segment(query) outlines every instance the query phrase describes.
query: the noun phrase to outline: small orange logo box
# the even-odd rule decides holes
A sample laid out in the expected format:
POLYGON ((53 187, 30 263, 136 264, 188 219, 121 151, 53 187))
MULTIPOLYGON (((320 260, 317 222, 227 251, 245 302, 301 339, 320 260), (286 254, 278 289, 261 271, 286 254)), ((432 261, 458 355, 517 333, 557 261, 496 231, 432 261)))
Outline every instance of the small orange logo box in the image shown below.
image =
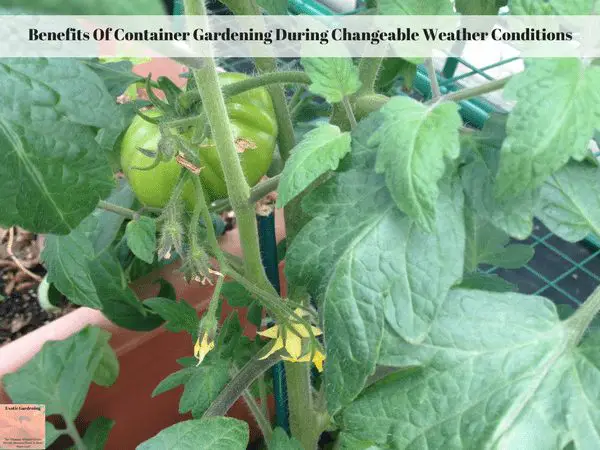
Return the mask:
POLYGON ((0 407, 0 449, 4 450, 23 449, 45 449, 45 406, 32 404, 2 404, 0 407))

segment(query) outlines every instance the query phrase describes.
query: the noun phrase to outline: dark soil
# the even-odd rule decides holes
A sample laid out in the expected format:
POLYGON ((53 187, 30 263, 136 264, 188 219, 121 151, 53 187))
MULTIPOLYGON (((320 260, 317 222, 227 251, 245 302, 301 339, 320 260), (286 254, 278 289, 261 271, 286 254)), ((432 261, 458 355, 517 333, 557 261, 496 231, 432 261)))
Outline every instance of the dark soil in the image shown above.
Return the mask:
POLYGON ((67 306, 54 313, 50 314, 43 309, 38 302, 37 291, 40 279, 46 273, 40 262, 40 240, 38 236, 15 227, 10 230, 0 228, 0 346, 12 341, 73 310, 73 306, 67 306))

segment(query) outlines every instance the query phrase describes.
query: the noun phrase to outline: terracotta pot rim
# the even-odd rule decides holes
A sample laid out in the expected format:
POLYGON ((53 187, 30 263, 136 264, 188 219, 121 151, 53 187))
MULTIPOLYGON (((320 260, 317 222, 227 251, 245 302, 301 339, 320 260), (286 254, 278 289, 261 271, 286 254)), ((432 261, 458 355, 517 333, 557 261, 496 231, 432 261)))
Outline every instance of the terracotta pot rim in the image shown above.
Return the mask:
MULTIPOLYGON (((100 311, 86 307, 80 307, 75 310, 23 336, 0 347, 0 392, 2 386, 1 379, 3 375, 16 371, 33 357, 42 347, 45 342, 65 339, 89 325, 99 326, 112 334, 110 343, 118 356, 122 356, 140 345, 161 335, 167 331, 163 326, 149 332, 139 332, 126 329, 118 326, 106 319, 100 311)), ((237 255, 241 254, 238 229, 234 229, 222 236, 220 240, 221 246, 224 250, 237 255)), ((280 241, 285 235, 285 230, 282 210, 276 210, 277 233, 277 240, 280 241)), ((209 297, 198 300, 198 303, 190 302, 200 312, 209 301, 209 297)), ((151 274, 141 279, 150 281, 155 274, 151 274)))

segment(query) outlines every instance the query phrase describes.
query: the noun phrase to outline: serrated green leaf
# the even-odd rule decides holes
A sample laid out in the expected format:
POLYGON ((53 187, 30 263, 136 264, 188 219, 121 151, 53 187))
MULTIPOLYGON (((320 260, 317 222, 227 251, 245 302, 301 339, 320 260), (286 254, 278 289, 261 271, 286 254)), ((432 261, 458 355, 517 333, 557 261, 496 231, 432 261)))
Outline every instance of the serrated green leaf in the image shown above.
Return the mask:
POLYGON ((516 15, 588 15, 598 11, 597 4, 597 0, 572 0, 568 1, 556 0, 509 0, 509 7, 511 14, 516 15))
POLYGON ((358 123, 358 125, 351 133, 351 151, 343 158, 338 167, 338 172, 347 171, 352 169, 356 170, 365 169, 370 169, 374 168, 378 146, 374 143, 370 142, 371 136, 379 130, 383 121, 383 115, 378 111, 368 115, 365 119, 358 123))
POLYGON ((266 11, 270 15, 287 15, 288 11, 288 0, 257 0, 257 4, 266 11))
MULTIPOLYGON (((337 438, 337 448, 340 450, 383 450, 383 447, 377 446, 371 442, 359 440, 355 438, 351 435, 342 431, 337 438)), ((386 449, 389 447, 385 447, 386 449)))
MULTIPOLYGON (((46 121, 53 123, 60 120, 71 126, 77 124, 100 128, 109 127, 118 108, 113 97, 109 94, 101 78, 82 61, 70 58, 3 58, 0 64, 0 92, 2 117, 8 122, 24 125, 37 119, 42 127, 46 121)), ((71 138, 76 129, 72 129, 66 136, 71 138)), ((41 134, 53 131, 44 127, 41 134)))
MULTIPOLYGON (((98 253, 106 249, 113 244, 120 230, 125 218, 121 215, 100 209, 96 209, 92 214, 96 218, 95 225, 86 230, 86 234, 93 244, 94 250, 98 253)), ((115 205, 126 208, 131 208, 135 200, 135 195, 132 190, 131 187, 125 179, 121 179, 106 200, 108 202, 115 205)))
POLYGON ((93 1, 95 0, 70 0, 66 1, 50 0, 28 0, 24 1, 16 0, 1 0, 0 7, 19 13, 27 12, 33 14, 76 15, 159 15, 167 13, 159 0, 136 0, 128 2, 113 2, 109 0, 93 1))
POLYGON ((83 441, 88 450, 104 450, 110 432, 116 421, 103 417, 98 417, 88 426, 83 437, 83 441))
POLYGON ((117 97, 123 94, 131 84, 142 81, 145 79, 132 72, 133 66, 131 61, 124 60, 119 61, 102 63, 98 61, 84 61, 86 65, 92 69, 103 81, 108 91, 113 97, 117 97))
POLYGON ((563 239, 572 242, 580 241, 590 234, 600 235, 600 169, 589 163, 570 162, 547 180, 541 191, 541 199, 536 214, 545 225, 554 233, 563 239))
POLYGON ((516 269, 525 265, 534 256, 534 251, 532 247, 528 245, 516 244, 509 245, 510 239, 507 233, 497 228, 489 222, 479 217, 469 208, 465 208, 465 220, 467 235, 465 257, 465 272, 474 272, 480 264, 487 264, 509 269, 516 269))
POLYGON ((136 447, 136 450, 169 450, 178 449, 185 450, 189 449, 200 450, 245 450, 249 439, 249 429, 247 423, 232 418, 218 417, 203 419, 189 420, 178 423, 163 430, 155 436, 136 447))
POLYGON ((5 227, 18 225, 34 232, 68 234, 90 213, 94 210, 99 200, 107 196, 115 185, 106 156, 99 151, 92 132, 88 128, 73 124, 56 122, 14 124, 2 118, 0 124, 0 187, 5 197, 0 212, 0 223, 5 227))
POLYGON ((358 69, 350 58, 302 58, 302 64, 306 72, 311 79, 312 83, 309 89, 314 93, 323 97, 330 103, 337 103, 342 101, 344 97, 349 96, 357 92, 361 85, 359 78, 358 69))
POLYGON ((374 385, 344 411, 342 428, 360 439, 367 439, 396 448, 443 448, 448 450, 470 448, 496 448, 561 449, 573 440, 576 448, 593 448, 600 435, 600 407, 598 386, 600 382, 600 357, 598 335, 588 337, 577 347, 571 346, 572 333, 569 322, 561 322, 553 304, 544 298, 511 293, 502 294, 467 290, 456 290, 451 292, 436 318, 429 337, 420 345, 407 345, 396 339, 383 339, 381 364, 402 366, 422 364, 420 369, 387 379, 374 385))
POLYGON ((534 255, 534 250, 531 246, 523 244, 515 244, 504 247, 501 251, 493 254, 487 255, 483 262, 507 269, 517 269, 522 267, 530 261, 534 255))
MULTIPOLYGON (((15 372, 4 376, 2 380, 4 389, 15 403, 46 404, 46 415, 59 414, 71 421, 76 418, 88 392, 91 382, 97 378, 96 370, 104 364, 102 360, 109 355, 116 358, 108 343, 111 334, 97 327, 88 326, 76 334, 62 341, 49 341, 44 344, 41 350, 27 363, 15 372)), ((105 385, 114 383, 118 372, 113 372, 109 380, 105 373, 101 377, 105 385)))
POLYGON ((282 428, 278 427, 273 430, 273 432, 269 448, 271 450, 303 450, 302 445, 294 437, 290 437, 282 428))
POLYGON ((229 361, 213 358, 213 360, 207 361, 203 361, 201 365, 196 367, 191 377, 186 381, 183 394, 180 399, 179 408, 179 412, 182 414, 189 411, 194 418, 200 418, 206 410, 224 388, 230 380, 229 367, 229 361))
POLYGON ((169 331, 177 333, 183 331, 187 331, 191 336, 194 341, 197 336, 197 332, 199 323, 198 312, 188 303, 182 299, 178 302, 174 300, 166 298, 152 298, 144 301, 144 305, 146 305, 165 320, 165 326, 169 331))
POLYGON ((247 313, 247 320, 259 328, 262 321, 262 307, 242 285, 236 282, 228 282, 223 284, 221 295, 227 300, 228 304, 234 307, 248 308, 247 313))
POLYGON ((98 76, 80 61, 73 59, 47 58, 4 58, 0 64, 0 172, 0 185, 4 198, 0 211, 0 223, 5 226, 19 225, 33 232, 67 234, 94 210, 99 200, 107 196, 114 185, 114 179, 107 155, 101 151, 95 139, 96 129, 110 126, 115 117, 120 116, 117 106, 98 76))
POLYGON ((304 287, 322 301, 327 359, 325 375, 328 406, 332 413, 352 400, 364 386, 366 379, 375 369, 384 318, 407 339, 418 341, 425 336, 440 299, 461 276, 464 247, 464 227, 462 215, 462 192, 456 184, 444 183, 439 202, 440 213, 434 234, 423 233, 412 221, 397 210, 388 193, 382 177, 370 172, 349 171, 339 174, 307 196, 303 205, 312 213, 322 213, 301 230, 288 251, 286 261, 286 274, 291 284, 304 287))
POLYGON ((432 0, 425 2, 421 0, 379 0, 379 10, 381 14, 388 15, 452 15, 454 14, 451 2, 448 0, 432 0))
POLYGON ((507 5, 508 0, 455 0, 455 6, 458 13, 465 15, 497 15, 500 8, 507 5))
MULTIPOLYGON (((494 194, 500 155, 499 148, 503 140, 504 133, 493 124, 490 131, 485 129, 472 142, 476 150, 468 153, 470 161, 461 168, 460 172, 464 190, 471 207, 481 219, 488 221, 511 236, 520 239, 526 239, 531 233, 533 229, 533 216, 539 196, 539 189, 527 191, 514 197, 509 197, 502 199, 496 198, 494 194)), ((503 128, 501 123, 496 124, 503 128)))
POLYGON ((49 281, 53 283, 59 291, 73 303, 91 307, 97 309, 101 309, 102 303, 98 295, 87 264, 94 258, 95 253, 92 243, 82 231, 74 230, 66 237, 51 235, 46 238, 42 258, 47 268, 49 281))
POLYGON ((259 328, 260 328, 262 322, 263 314, 263 309, 259 302, 254 302, 249 306, 247 313, 247 321, 259 328))
POLYGON ((115 381, 120 369, 119 361, 116 354, 109 345, 101 345, 103 346, 98 346, 96 350, 100 356, 100 360, 96 368, 92 381, 96 384, 103 387, 110 387, 115 381))
POLYGON ((496 274, 478 273, 465 274, 460 284, 456 287, 463 289, 470 289, 497 292, 515 292, 519 289, 515 285, 505 280, 496 274))
POLYGON ((304 135, 303 140, 295 146, 283 170, 278 189, 277 206, 281 208, 303 191, 320 176, 330 170, 335 170, 341 158, 349 152, 351 147, 351 138, 350 133, 342 132, 336 125, 324 124, 304 135))
POLYGON ((88 262, 88 265, 95 289, 102 305, 101 312, 110 320, 121 327, 138 331, 149 331, 158 327, 164 322, 162 318, 147 308, 143 304, 129 287, 122 268, 117 259, 111 253, 105 252, 88 262))
POLYGON ((152 393, 152 397, 155 397, 163 393, 173 389, 179 386, 188 382, 190 378, 194 375, 196 368, 197 361, 195 358, 191 358, 190 365, 189 367, 185 367, 182 369, 169 375, 159 383, 152 393))
POLYGON ((589 152, 588 145, 597 123, 596 115, 600 113, 600 67, 585 67, 584 62, 574 58, 529 60, 525 71, 513 77, 506 86, 504 92, 506 98, 518 102, 509 115, 507 126, 507 136, 502 146, 500 162, 495 189, 496 196, 500 198, 513 197, 541 186, 547 178, 562 167, 571 158, 582 161, 589 152))
POLYGON ((404 89, 411 89, 417 74, 417 64, 404 58, 393 57, 383 59, 376 81, 376 90, 379 92, 384 92, 391 88, 399 79, 402 79, 402 85, 404 89))
POLYGON ((162 319, 143 306, 129 286, 122 267, 112 251, 108 248, 107 243, 111 243, 122 222, 114 213, 98 210, 81 222, 79 226, 66 236, 48 235, 42 255, 48 271, 48 280, 73 303, 101 310, 104 315, 119 326, 140 331, 148 331, 161 325, 162 319))
POLYGON ((153 262, 156 251, 156 221, 149 217, 143 216, 127 223, 125 235, 129 247, 135 256, 144 261, 150 264, 153 262))
POLYGON ((164 279, 160 278, 158 281, 160 288, 158 293, 158 297, 164 298, 175 301, 177 298, 177 293, 173 285, 169 282, 164 279))
POLYGON ((236 282, 227 282, 222 285, 221 294, 227 301, 231 306, 236 307, 248 307, 254 300, 244 286, 236 282))
POLYGON ((446 160, 456 159, 460 153, 459 135, 458 130, 462 124, 457 105, 453 103, 445 103, 435 106, 427 106, 407 97, 402 96, 393 98, 380 109, 384 122, 378 132, 369 143, 379 145, 375 168, 378 173, 385 173, 387 186, 399 208, 427 230, 431 230, 435 221, 435 205, 439 194, 438 183, 446 169, 446 160))

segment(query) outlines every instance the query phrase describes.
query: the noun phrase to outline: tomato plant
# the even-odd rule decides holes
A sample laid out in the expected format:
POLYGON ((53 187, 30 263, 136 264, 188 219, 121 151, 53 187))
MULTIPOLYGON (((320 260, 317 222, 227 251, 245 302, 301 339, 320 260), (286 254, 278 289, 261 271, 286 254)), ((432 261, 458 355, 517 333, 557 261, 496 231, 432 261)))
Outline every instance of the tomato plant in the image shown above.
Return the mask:
MULTIPOLYGON (((140 79, 93 61, 48 58, 3 60, 0 65, 0 181, 4 195, 0 224, 47 234, 43 256, 50 282, 73 303, 97 309, 120 326, 144 332, 163 325, 170 331, 189 333, 192 343, 180 369, 157 385, 155 396, 184 384, 179 410, 194 417, 163 430, 137 448, 247 448, 248 424, 223 417, 236 399, 244 398, 270 449, 316 449, 324 432, 342 449, 589 449, 598 447, 600 424, 600 332, 593 322, 600 309, 600 290, 595 290, 577 310, 564 313, 547 297, 518 292, 508 281, 483 271, 488 264, 514 270, 533 258, 533 249, 522 242, 532 236, 534 216, 563 241, 575 242, 600 231, 600 170, 589 145, 600 124, 600 67, 583 58, 527 59, 524 70, 503 79, 443 94, 430 59, 302 58, 302 70, 279 70, 275 59, 256 58, 256 75, 219 74, 214 58, 189 60, 191 81, 183 92, 165 80, 156 80, 166 99, 150 96, 152 107, 134 118, 132 105, 116 105, 115 96, 140 79), (210 303, 201 315, 184 300, 175 299, 168 287, 142 303, 127 286, 131 255, 151 266, 178 253, 187 282, 214 285, 210 303), (256 219, 256 202, 275 191, 286 220, 285 274, 288 294, 284 299, 266 279, 256 219), (491 116, 482 130, 471 129, 461 114, 461 102, 496 91, 515 104, 508 113, 491 116), (271 424, 264 375, 282 361, 285 367, 290 433, 271 424), (212 225, 211 212, 234 211, 243 253, 240 258, 222 251, 212 225), (422 100, 408 95, 389 96, 390 84, 401 77, 408 88, 420 62, 429 74, 432 95, 422 100), (254 340, 243 335, 237 313, 220 322, 219 307, 224 300, 237 307, 247 307, 258 336, 254 340), (282 171, 259 183, 269 167, 276 144, 283 163, 282 171), (110 157, 119 152, 127 181, 120 179, 110 157), (331 106, 310 114, 317 97, 331 106)), ((48 413, 61 415, 67 427, 59 429, 48 423, 48 442, 67 434, 80 450, 111 431, 102 419, 81 437, 74 424, 90 384, 111 385, 119 373, 107 332, 91 326, 65 340, 48 344, 24 367, 2 380, 14 402, 46 404, 48 413)), ((367 3, 384 15, 411 14, 495 13, 507 2, 375 0, 367 3)), ((568 3, 534 0, 508 2, 512 14, 589 14, 591 2, 568 3)), ((234 13, 260 15, 255 1, 226 0, 234 13)), ((206 14, 204 2, 185 1, 189 13, 206 14)), ((281 12, 282 2, 260 2, 264 9, 281 12)))

